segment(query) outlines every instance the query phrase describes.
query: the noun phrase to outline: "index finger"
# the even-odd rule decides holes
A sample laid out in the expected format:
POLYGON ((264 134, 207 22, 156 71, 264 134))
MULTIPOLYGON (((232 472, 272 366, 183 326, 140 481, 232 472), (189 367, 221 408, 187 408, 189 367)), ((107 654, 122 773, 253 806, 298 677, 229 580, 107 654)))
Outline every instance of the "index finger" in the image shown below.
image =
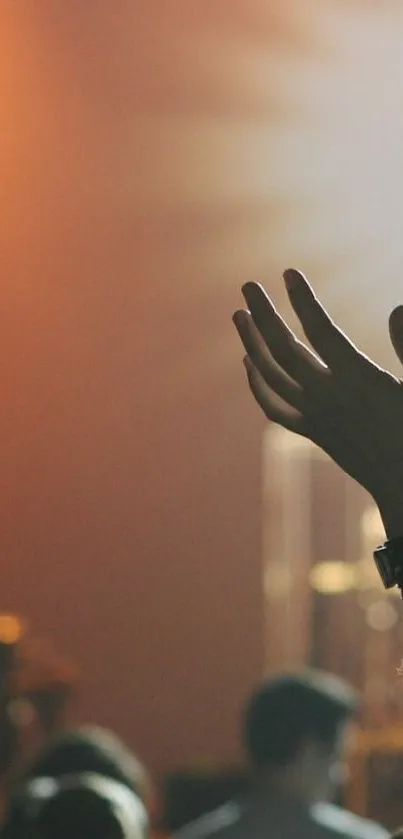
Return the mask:
POLYGON ((307 347, 299 341, 277 311, 263 288, 259 284, 248 282, 242 288, 243 293, 254 322, 275 361, 290 377, 303 386, 313 386, 317 383, 318 377, 323 376, 327 369, 323 362, 307 347))

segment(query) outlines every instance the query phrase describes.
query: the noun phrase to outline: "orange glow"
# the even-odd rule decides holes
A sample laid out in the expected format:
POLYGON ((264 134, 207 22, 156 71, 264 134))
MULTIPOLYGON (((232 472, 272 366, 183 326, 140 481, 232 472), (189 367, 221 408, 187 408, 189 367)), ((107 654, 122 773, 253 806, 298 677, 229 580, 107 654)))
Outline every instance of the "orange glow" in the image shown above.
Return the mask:
POLYGON ((12 645, 21 639, 24 631, 23 623, 16 616, 7 614, 0 614, 0 643, 8 645, 12 645))
MULTIPOLYGON (((238 712, 244 693, 262 672, 264 608, 260 556, 260 417, 244 386, 239 347, 230 319, 242 281, 253 278, 268 284, 282 309, 281 270, 293 261, 308 271, 335 318, 369 351, 387 354, 386 315, 399 293, 401 244, 397 203, 401 192, 402 3, 344 0, 169 0, 99 0, 95 3, 5 2, 0 9, 1 132, 0 145, 0 240, 1 476, 0 535, 2 556, 10 557, 3 571, 4 603, 67 650, 84 674, 83 713, 117 726, 157 772, 205 752, 228 763, 235 757, 238 712), (186 734, 177 690, 186 681, 186 734), (147 697, 160 697, 164 697, 151 722, 147 697)), ((275 581, 280 594, 285 582, 279 574, 275 581)))

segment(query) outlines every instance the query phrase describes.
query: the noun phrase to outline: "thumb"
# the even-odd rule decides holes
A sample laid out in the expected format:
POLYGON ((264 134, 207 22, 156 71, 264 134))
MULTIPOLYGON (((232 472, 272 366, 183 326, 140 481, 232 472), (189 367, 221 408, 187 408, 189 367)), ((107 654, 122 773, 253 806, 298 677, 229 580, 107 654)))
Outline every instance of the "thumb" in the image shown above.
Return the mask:
POLYGON ((392 312, 389 319, 389 329, 391 341, 395 351, 401 363, 403 364, 403 305, 398 305, 392 312))

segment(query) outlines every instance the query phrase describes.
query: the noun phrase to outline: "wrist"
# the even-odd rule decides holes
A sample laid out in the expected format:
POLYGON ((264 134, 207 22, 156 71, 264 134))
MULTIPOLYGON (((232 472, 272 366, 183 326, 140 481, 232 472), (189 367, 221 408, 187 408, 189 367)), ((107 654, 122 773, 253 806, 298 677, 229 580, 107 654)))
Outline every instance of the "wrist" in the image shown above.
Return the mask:
POLYGON ((387 539, 392 539, 400 537, 403 537, 403 493, 401 491, 395 495, 391 501, 382 499, 382 501, 376 500, 380 515, 384 526, 387 539))

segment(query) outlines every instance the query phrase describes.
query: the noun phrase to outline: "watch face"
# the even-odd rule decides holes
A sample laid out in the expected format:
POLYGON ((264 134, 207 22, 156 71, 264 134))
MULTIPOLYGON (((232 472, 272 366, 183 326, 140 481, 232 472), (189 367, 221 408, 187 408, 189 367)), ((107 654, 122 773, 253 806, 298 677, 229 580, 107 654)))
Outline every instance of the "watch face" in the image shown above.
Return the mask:
POLYGON ((391 588, 396 584, 396 580, 393 566, 392 565, 391 560, 385 548, 382 548, 374 552, 374 559, 379 573, 385 588, 391 588))

